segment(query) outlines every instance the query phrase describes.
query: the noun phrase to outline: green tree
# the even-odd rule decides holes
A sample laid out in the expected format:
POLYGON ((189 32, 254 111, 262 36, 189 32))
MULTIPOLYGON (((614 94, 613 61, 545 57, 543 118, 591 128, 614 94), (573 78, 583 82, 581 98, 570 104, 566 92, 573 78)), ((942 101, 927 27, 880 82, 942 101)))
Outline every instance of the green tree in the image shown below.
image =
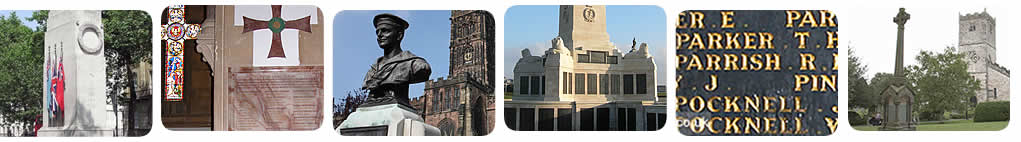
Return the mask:
POLYGON ((968 100, 971 96, 975 96, 976 92, 979 88, 979 81, 972 77, 967 71, 968 64, 965 60, 967 53, 959 53, 955 47, 947 47, 940 53, 922 50, 916 58, 918 64, 907 67, 909 71, 906 75, 909 81, 915 85, 916 106, 921 119, 926 120, 939 120, 943 119, 943 114, 948 111, 962 111, 968 108, 968 100))
POLYGON ((869 82, 864 75, 868 70, 868 66, 861 62, 861 57, 856 56, 854 48, 850 48, 848 55, 848 71, 849 75, 848 86, 850 89, 848 90, 849 98, 849 106, 852 108, 865 108, 872 112, 879 103, 878 100, 878 96, 875 95, 872 90, 873 88, 869 86, 869 82))
MULTIPOLYGON (((881 109, 883 101, 882 98, 882 91, 888 87, 893 83, 895 76, 891 73, 881 73, 881 72, 873 75, 869 81, 868 88, 867 92, 863 92, 870 98, 866 98, 871 101, 873 107, 868 116, 876 115, 881 109)), ((909 82, 907 85, 911 85, 909 82)))
POLYGON ((118 106, 127 106, 127 114, 125 114, 127 122, 125 126, 128 130, 130 136, 137 136, 146 135, 144 133, 133 131, 137 112, 139 111, 152 112, 149 110, 136 110, 135 105, 138 101, 145 100, 151 101, 151 95, 143 96, 139 96, 135 87, 149 88, 149 86, 136 86, 136 77, 132 69, 142 63, 150 63, 152 46, 151 35, 151 28, 152 24, 149 15, 142 11, 116 10, 102 11, 102 18, 104 33, 104 43, 107 65, 107 83, 110 88, 107 92, 118 106), (138 97, 148 97, 148 99, 141 99, 138 97))
MULTIPOLYGON (((4 127, 13 127, 20 128, 27 131, 31 130, 38 115, 42 114, 42 85, 43 47, 42 35, 45 31, 42 29, 34 30, 22 24, 22 20, 17 17, 15 12, 12 12, 6 16, 0 15, 0 116, 3 120, 0 124, 4 127)), ((28 19, 40 18, 33 13, 33 17, 28 19)), ((45 24, 41 24, 40 27, 45 27, 45 24)))

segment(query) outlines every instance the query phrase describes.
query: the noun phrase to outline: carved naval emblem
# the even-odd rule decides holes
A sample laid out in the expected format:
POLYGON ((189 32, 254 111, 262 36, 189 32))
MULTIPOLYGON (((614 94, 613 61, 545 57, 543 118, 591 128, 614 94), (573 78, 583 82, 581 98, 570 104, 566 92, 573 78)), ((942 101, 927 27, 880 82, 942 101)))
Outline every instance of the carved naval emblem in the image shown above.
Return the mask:
POLYGON ((583 11, 583 17, 586 22, 594 22, 596 17, 596 12, 594 8, 591 7, 593 6, 586 6, 586 7, 583 11))

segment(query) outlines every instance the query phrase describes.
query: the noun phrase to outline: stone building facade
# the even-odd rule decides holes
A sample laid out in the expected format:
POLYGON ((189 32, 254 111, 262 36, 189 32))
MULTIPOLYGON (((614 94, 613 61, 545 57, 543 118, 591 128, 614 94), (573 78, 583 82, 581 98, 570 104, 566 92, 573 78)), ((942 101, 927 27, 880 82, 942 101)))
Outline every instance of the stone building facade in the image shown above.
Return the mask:
POLYGON ((992 101, 1009 101, 1009 83, 1010 71, 1004 67, 999 65, 997 61, 996 34, 996 24, 995 19, 984 11, 979 13, 971 13, 959 16, 959 42, 960 52, 970 54, 966 58, 969 64, 967 70, 973 77, 980 81, 980 87, 974 99, 977 103, 992 101))
POLYGON ((495 121, 494 87, 495 83, 495 21, 493 16, 485 10, 452 10, 450 19, 451 23, 450 51, 449 75, 445 78, 440 78, 426 82, 423 96, 411 99, 411 104, 419 110, 426 123, 439 128, 444 135, 463 136, 476 136, 485 135, 492 131, 495 121))
POLYGON ((665 99, 656 99, 656 66, 646 44, 634 45, 624 54, 610 42, 606 27, 606 6, 573 5, 565 5, 559 7, 559 37, 553 38, 552 46, 538 56, 533 55, 527 48, 521 51, 522 56, 513 67, 513 97, 505 100, 505 122, 511 129, 521 131, 622 131, 657 130, 662 127, 666 117, 665 99))

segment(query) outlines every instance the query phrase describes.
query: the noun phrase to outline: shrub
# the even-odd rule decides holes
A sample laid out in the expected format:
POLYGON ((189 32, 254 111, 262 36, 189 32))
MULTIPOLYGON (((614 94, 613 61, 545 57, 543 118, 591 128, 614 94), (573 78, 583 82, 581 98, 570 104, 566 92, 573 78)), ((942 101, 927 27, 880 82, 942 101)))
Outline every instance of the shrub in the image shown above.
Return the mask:
POLYGON ((867 123, 867 119, 856 112, 854 111, 849 111, 848 114, 849 123, 853 126, 864 125, 867 123))
POLYGON ((1009 101, 1000 101, 996 102, 984 102, 978 104, 975 110, 975 117, 974 121, 977 122, 1002 121, 1005 121, 1009 120, 1009 111, 1010 107, 1009 105, 1009 101))
POLYGON ((922 121, 936 121, 945 120, 945 117, 943 111, 922 111, 918 116, 921 122, 922 121))
POLYGON ((965 114, 961 113, 950 113, 949 116, 949 118, 954 119, 965 119, 966 115, 965 117, 965 114))

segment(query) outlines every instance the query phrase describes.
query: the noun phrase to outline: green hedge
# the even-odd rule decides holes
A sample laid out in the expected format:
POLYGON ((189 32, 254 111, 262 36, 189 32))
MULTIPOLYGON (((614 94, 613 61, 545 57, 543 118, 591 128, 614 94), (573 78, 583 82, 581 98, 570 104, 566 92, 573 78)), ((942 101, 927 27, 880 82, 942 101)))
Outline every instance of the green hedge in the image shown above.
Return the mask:
POLYGON ((975 117, 974 121, 977 122, 1002 121, 1005 121, 1009 120, 1009 114, 1010 108, 1009 101, 1000 101, 998 102, 984 102, 978 104, 975 110, 975 117))
POLYGON ((853 126, 863 125, 867 124, 867 119, 866 119, 855 111, 849 111, 848 114, 849 123, 853 126))
POLYGON ((943 111, 921 111, 918 115, 920 121, 938 121, 945 120, 946 118, 943 111))
POLYGON ((967 119, 965 118, 966 116, 966 115, 962 113, 950 113, 949 115, 951 119, 967 119))

